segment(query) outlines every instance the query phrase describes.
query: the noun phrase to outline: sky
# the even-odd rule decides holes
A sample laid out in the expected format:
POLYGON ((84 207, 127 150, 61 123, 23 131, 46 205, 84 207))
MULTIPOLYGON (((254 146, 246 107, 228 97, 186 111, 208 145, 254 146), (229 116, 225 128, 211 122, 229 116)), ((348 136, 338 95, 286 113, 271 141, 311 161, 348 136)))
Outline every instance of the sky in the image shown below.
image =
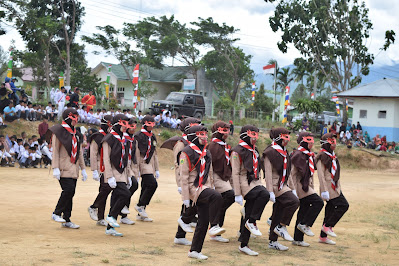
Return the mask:
MULTIPOLYGON (((280 39, 280 33, 275 33, 270 29, 268 18, 274 14, 275 3, 267 3, 262 0, 155 0, 148 1, 138 0, 81 0, 86 12, 84 19, 84 24, 77 36, 77 41, 82 42, 80 38, 83 35, 90 35, 97 31, 96 26, 112 25, 117 28, 122 28, 124 22, 133 23, 148 16, 167 16, 174 15, 179 22, 188 24, 192 21, 196 21, 198 17, 206 18, 213 17, 214 21, 220 24, 225 23, 240 30, 234 37, 241 38, 236 44, 243 49, 245 53, 253 56, 251 66, 256 73, 262 72, 262 67, 272 58, 277 60, 280 67, 292 64, 294 59, 301 55, 292 47, 284 54, 278 50, 277 43, 280 39)), ((394 30, 399 38, 399 21, 396 16, 399 12, 399 0, 365 0, 367 6, 370 10, 369 16, 373 24, 373 29, 367 43, 370 52, 376 56, 375 66, 391 65, 399 63, 399 40, 385 52, 380 52, 379 48, 384 44, 385 30, 394 30)), ((100 48, 86 44, 87 59, 90 67, 94 67, 102 61, 118 64, 116 59, 110 56, 106 57, 105 53, 95 56, 92 51, 101 51, 100 48)), ((7 43, 14 38, 17 49, 24 49, 24 44, 17 31, 11 27, 6 27, 8 33, 0 38, 0 44, 5 49, 9 48, 7 43)), ((167 60, 165 64, 171 64, 171 60, 167 60)))

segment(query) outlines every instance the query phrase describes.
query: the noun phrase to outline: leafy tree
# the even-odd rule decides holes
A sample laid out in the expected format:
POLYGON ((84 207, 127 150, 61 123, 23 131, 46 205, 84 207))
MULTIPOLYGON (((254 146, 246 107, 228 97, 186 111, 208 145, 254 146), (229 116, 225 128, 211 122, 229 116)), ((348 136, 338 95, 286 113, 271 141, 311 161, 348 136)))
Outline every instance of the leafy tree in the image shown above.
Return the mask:
POLYGON ((277 85, 280 89, 282 93, 285 91, 285 87, 289 85, 290 82, 294 80, 290 72, 290 68, 288 67, 286 68, 281 68, 277 73, 277 85))
POLYGON ((331 101, 332 94, 327 94, 327 95, 323 95, 317 98, 317 99, 322 105, 324 111, 330 111, 335 112, 336 110, 336 106, 335 102, 331 101))
POLYGON ((301 98, 303 99, 298 99, 296 105, 297 110, 301 113, 305 113, 307 115, 310 113, 316 113, 316 114, 320 113, 322 109, 322 105, 319 101, 315 101, 308 98, 301 98))
MULTIPOLYGON (((280 0, 275 11, 274 16, 270 17, 269 22, 273 31, 281 30, 282 34, 281 40, 278 44, 279 49, 283 52, 287 52, 288 44, 293 44, 296 49, 313 64, 318 71, 328 78, 328 82, 333 86, 334 90, 345 91, 355 86, 361 82, 361 75, 367 75, 369 72, 369 65, 373 63, 374 56, 368 52, 368 48, 366 42, 372 28, 372 24, 368 16, 368 9, 363 1, 353 0, 340 0, 334 1, 322 0, 318 1, 302 0, 280 0), (359 68, 356 74, 352 74, 356 69, 359 65, 359 68)), ((346 110, 344 105, 344 120, 346 123, 347 117, 346 110)), ((392 43, 392 33, 389 39, 392 43)))
POLYGON ((262 83, 259 88, 259 89, 255 94, 255 99, 252 108, 254 111, 261 111, 267 114, 271 114, 273 107, 272 98, 271 98, 266 95, 266 90, 265 92, 264 84, 262 83))
POLYGON ((64 46, 61 46, 56 43, 53 43, 59 54, 61 60, 65 66, 65 85, 70 87, 71 77, 71 49, 73 45, 75 40, 76 34, 80 29, 83 23, 83 17, 85 14, 84 8, 79 1, 75 0, 60 0, 55 4, 54 9, 55 13, 53 14, 61 21, 62 25, 61 29, 58 33, 58 37, 60 37, 63 41, 64 46))
POLYGON ((232 38, 231 35, 239 30, 229 26, 224 23, 220 25, 211 18, 204 19, 199 17, 199 22, 192 22, 191 24, 199 28, 193 33, 193 35, 195 42, 208 48, 212 49, 201 60, 206 72, 207 78, 212 80, 220 94, 228 96, 235 103, 241 87, 241 83, 250 84, 253 80, 254 73, 249 64, 252 56, 244 53, 242 49, 233 46, 233 43, 239 39, 232 38))
MULTIPOLYGON (((83 92, 88 92, 91 90, 95 91, 97 90, 94 89, 99 87, 101 83, 99 78, 98 78, 94 75, 90 75, 91 71, 91 68, 87 67, 86 64, 82 64, 72 68, 71 77, 72 82, 73 80, 73 86, 79 87, 83 92)), ((98 95, 98 91, 96 97, 102 95, 98 95)))
POLYGON ((224 95, 230 98, 233 103, 236 102, 238 93, 241 88, 242 83, 249 84, 253 81, 253 71, 250 67, 251 56, 246 54, 239 48, 233 47, 231 54, 227 57, 215 50, 208 52, 202 59, 202 63, 205 69, 207 78, 213 82, 220 95, 224 95))
POLYGON ((172 57, 172 66, 175 59, 184 65, 189 67, 189 71, 197 81, 197 72, 201 67, 200 63, 201 55, 199 50, 199 46, 195 41, 193 36, 195 30, 187 27, 187 26, 174 19, 173 15, 169 18, 163 16, 159 18, 155 17, 146 18, 136 24, 125 24, 125 28, 124 32, 126 36, 134 36, 131 38, 138 43, 138 46, 144 49, 155 51, 163 57, 167 56, 172 57))

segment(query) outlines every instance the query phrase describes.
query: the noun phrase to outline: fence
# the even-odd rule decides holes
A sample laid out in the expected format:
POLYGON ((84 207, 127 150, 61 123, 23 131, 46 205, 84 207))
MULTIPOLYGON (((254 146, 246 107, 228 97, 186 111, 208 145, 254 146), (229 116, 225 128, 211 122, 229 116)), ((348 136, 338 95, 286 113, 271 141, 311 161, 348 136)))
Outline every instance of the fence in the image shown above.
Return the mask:
POLYGON ((271 118, 271 114, 260 111, 255 111, 247 109, 233 110, 235 109, 214 109, 214 115, 218 120, 229 121, 229 120, 236 121, 244 119, 266 120, 270 120, 271 118))

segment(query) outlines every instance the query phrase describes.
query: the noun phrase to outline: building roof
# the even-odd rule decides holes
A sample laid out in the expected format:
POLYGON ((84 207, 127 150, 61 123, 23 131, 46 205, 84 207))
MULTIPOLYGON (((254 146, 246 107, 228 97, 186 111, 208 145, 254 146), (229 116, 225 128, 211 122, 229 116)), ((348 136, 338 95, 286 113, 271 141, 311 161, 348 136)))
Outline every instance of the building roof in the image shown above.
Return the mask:
POLYGON ((399 80, 385 78, 371 83, 357 86, 355 88, 339 93, 337 97, 368 97, 391 98, 399 98, 399 80))
MULTIPOLYGON (((182 76, 187 75, 191 67, 183 66, 169 67, 165 67, 161 69, 154 68, 145 66, 145 68, 139 70, 144 72, 146 77, 146 81, 170 82, 177 82, 181 83, 182 76)), ((129 79, 122 65, 118 64, 113 64, 102 62, 94 68, 93 71, 101 66, 106 68, 108 65, 112 65, 111 72, 116 76, 118 80, 129 80, 129 79)), ((128 72, 131 73, 133 72, 133 65, 126 68, 128 72)))

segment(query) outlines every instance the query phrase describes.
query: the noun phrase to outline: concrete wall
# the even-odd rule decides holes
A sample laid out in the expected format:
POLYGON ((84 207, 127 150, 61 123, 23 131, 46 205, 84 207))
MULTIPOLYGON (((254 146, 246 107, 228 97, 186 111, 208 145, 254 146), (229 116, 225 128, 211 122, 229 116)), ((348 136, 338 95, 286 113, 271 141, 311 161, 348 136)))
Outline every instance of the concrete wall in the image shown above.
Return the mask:
POLYGON ((356 98, 354 102, 353 123, 359 121, 361 125, 367 126, 378 127, 399 127, 399 119, 395 122, 395 110, 397 103, 399 99, 379 98, 356 98), (360 110, 367 110, 367 118, 360 118, 360 110), (378 111, 386 111, 386 118, 378 118, 378 111))
POLYGON ((355 98, 354 105, 353 114, 353 118, 352 123, 359 121, 362 126, 364 131, 368 131, 369 135, 373 138, 376 134, 380 134, 382 136, 386 135, 388 141, 399 141, 399 99, 381 98, 355 98), (367 118, 360 118, 360 110, 367 110, 367 118), (386 111, 386 118, 378 118, 378 111, 386 111))

